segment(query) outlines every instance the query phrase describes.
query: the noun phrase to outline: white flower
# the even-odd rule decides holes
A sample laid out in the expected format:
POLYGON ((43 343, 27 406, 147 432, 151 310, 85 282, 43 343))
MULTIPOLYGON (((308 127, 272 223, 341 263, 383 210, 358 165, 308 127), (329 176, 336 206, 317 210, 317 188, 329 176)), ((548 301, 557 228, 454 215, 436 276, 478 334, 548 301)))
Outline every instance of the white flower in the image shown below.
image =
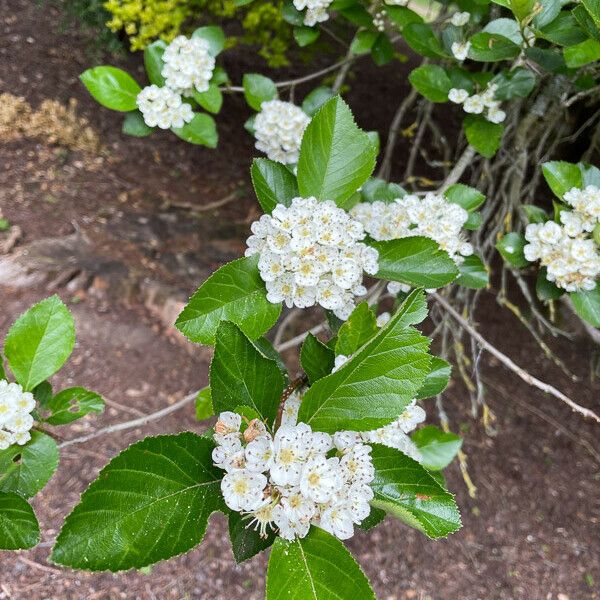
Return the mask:
POLYGON ((377 326, 378 327, 380 328, 386 325, 390 320, 391 316, 389 312, 384 312, 377 316, 376 322, 377 326))
POLYGON ((275 484, 284 486, 289 485, 298 485, 300 481, 303 465, 310 450, 311 441, 311 428, 307 425, 302 423, 294 427, 280 427, 275 435, 274 442, 274 463, 270 471, 271 479, 275 484))
POLYGON ((466 12, 457 12, 452 15, 450 22, 457 27, 460 27, 465 25, 469 22, 470 18, 470 13, 465 11, 466 12))
POLYGON ((485 106, 483 99, 481 95, 475 94, 465 100, 463 104, 463 108, 465 112, 473 114, 480 114, 484 112, 485 106))
POLYGON ((222 480, 221 484, 221 488, 226 505, 231 509, 237 511, 253 511, 259 508, 264 502, 263 492, 268 482, 266 477, 259 473, 255 473, 245 470, 236 470, 225 475, 222 480))
POLYGON ((451 88, 448 94, 448 98, 452 103, 462 104, 469 97, 469 93, 467 90, 460 88, 451 88))
POLYGON ((401 292, 405 293, 409 293, 412 289, 410 285, 399 282, 394 281, 390 281, 387 285, 387 291, 392 295, 397 295, 401 292))
POLYGON ((340 461, 340 465, 345 481, 351 483, 361 483, 368 484, 374 479, 374 469, 370 455, 371 447, 364 444, 355 444, 346 451, 340 461))
POLYGON ((293 3, 296 9, 300 11, 306 9, 306 12, 304 16, 304 25, 311 27, 317 23, 326 21, 329 17, 327 10, 332 2, 334 0, 293 0, 293 3))
POLYGON ((462 61, 466 59, 471 46, 470 40, 465 42, 453 42, 451 46, 451 51, 453 55, 457 60, 462 61))
POLYGON ((172 127, 179 128, 183 126, 194 118, 193 110, 189 104, 182 102, 181 96, 167 87, 160 88, 155 85, 151 85, 142 89, 136 99, 136 103, 142 114, 145 122, 150 127, 158 127, 162 129, 168 129, 172 127))
POLYGON ((327 458, 322 454, 310 460, 303 468, 300 483, 300 489, 303 496, 317 503, 324 503, 330 501, 343 485, 342 473, 338 458, 327 458))
POLYGON ((301 398, 299 393, 296 391, 287 398, 284 404, 281 420, 281 427, 290 426, 296 426, 298 414, 301 402, 301 398))
POLYGON ((373 24, 376 29, 381 32, 385 31, 385 18, 388 11, 382 10, 383 11, 377 12, 373 18, 373 24))
POLYGON ((333 442, 336 448, 341 451, 349 450, 353 446, 357 444, 361 443, 361 438, 359 433, 351 431, 342 431, 336 432, 333 436, 333 442))
POLYGON ((247 444, 245 451, 246 469, 253 472, 264 472, 270 469, 273 464, 274 450, 273 443, 269 436, 264 435, 257 438, 247 444))
MULTIPOLYGON (((371 203, 360 203, 351 210, 352 216, 362 223, 367 233, 376 240, 388 240, 420 235, 433 239, 450 255, 457 264, 461 264, 466 256, 472 254, 473 248, 462 238, 462 229, 468 218, 468 212, 460 206, 449 202, 442 196, 431 193, 427 193, 424 199, 412 194, 397 199, 392 204, 378 201, 371 203)), ((402 291, 410 291, 410 286, 396 282, 389 282, 388 291, 394 295, 402 291)))
POLYGON ((352 515, 346 503, 340 503, 326 508, 321 515, 319 526, 326 531, 342 540, 350 539, 354 533, 354 525, 352 515))
POLYGON ((506 116, 505 112, 495 107, 493 107, 488 109, 486 116, 486 119, 491 122, 496 124, 501 123, 505 120, 506 116))
POLYGON ((208 42, 202 38, 194 37, 189 39, 180 34, 167 47, 162 57, 164 64, 161 73, 164 78, 167 87, 180 94, 191 95, 193 91, 204 92, 208 90, 215 65, 215 59, 210 53, 210 47, 208 42))
POLYGON ((34 423, 34 417, 30 414, 34 409, 36 404, 33 395, 29 392, 24 392, 21 385, 4 380, 0 380, 0 450, 6 449, 14 444, 23 445, 27 443, 31 438, 30 431, 34 423))
POLYGON ((288 307, 296 306, 301 308, 310 307, 317 303, 335 313, 341 319, 346 319, 353 310, 355 297, 366 294, 366 290, 362 284, 363 272, 374 274, 378 269, 378 252, 360 241, 366 236, 360 223, 330 201, 319 202, 312 198, 293 198, 290 206, 277 205, 270 216, 265 215, 251 226, 252 235, 248 239, 247 257, 259 253, 258 267, 267 289, 267 299, 274 303, 285 302, 288 307))
POLYGON ((274 503, 270 498, 267 498, 262 505, 251 513, 252 518, 249 522, 248 527, 252 527, 256 530, 258 530, 261 537, 267 537, 267 528, 275 529, 275 520, 277 513, 276 509, 280 506, 274 503))
POLYGON ((292 541, 297 537, 305 537, 308 533, 311 524, 310 521, 306 521, 294 518, 284 507, 281 503, 275 507, 274 512, 275 522, 278 528, 280 536, 284 539, 292 541))
POLYGON ((421 407, 416 404, 416 400, 413 399, 400 416, 397 421, 399 427, 404 433, 408 433, 412 431, 421 423, 426 420, 426 413, 421 407))
POLYGON ((257 114, 254 123, 254 134, 256 138, 256 148, 266 153, 269 159, 286 164, 292 164, 297 162, 302 138, 310 119, 300 108, 291 103, 278 100, 272 100, 261 103, 261 112, 257 114))

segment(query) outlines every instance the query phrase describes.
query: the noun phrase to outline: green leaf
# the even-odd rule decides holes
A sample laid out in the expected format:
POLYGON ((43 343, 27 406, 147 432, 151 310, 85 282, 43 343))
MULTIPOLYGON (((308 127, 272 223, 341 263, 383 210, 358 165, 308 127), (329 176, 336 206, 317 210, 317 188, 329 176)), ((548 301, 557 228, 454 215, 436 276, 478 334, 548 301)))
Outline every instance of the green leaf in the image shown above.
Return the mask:
POLYGON ((375 596, 366 577, 342 542, 332 535, 317 527, 313 526, 306 537, 289 542, 278 536, 272 548, 268 566, 266 590, 266 600, 279 600, 285 598, 292 598, 296 600, 340 600, 345 599, 375 600, 375 596))
POLYGON ((244 74, 243 80, 244 95, 249 106, 257 111, 261 111, 261 106, 263 102, 272 100, 277 98, 277 89, 274 82, 270 79, 260 74, 244 74))
POLYGON ((188 551, 201 542, 205 532, 209 516, 215 511, 225 509, 220 490, 221 471, 212 465, 212 441, 187 432, 176 435, 150 437, 134 444, 122 452, 101 471, 98 477, 83 494, 80 502, 66 519, 53 550, 51 559, 58 564, 92 571, 107 570, 115 572, 135 568, 141 568, 188 551))
POLYGON ((203 113, 196 113, 191 121, 180 128, 171 128, 171 131, 180 138, 189 143, 197 145, 202 145, 211 148, 216 148, 218 141, 218 135, 214 119, 210 115, 203 113))
POLYGON ((141 90, 140 86, 137 83, 129 74, 122 70, 111 66, 99 66, 85 71, 79 76, 82 82, 96 101, 107 108, 118 111, 127 112, 132 111, 137 109, 136 99, 141 90))
POLYGON ((590 13, 585 7, 584 5, 580 5, 572 9, 571 13, 575 18, 580 27, 581 27, 590 38, 600 41, 600 28, 599 30, 600 23, 594 19, 590 13))
POLYGON ((161 73, 164 66, 163 55, 166 49, 167 45, 163 40, 158 40, 144 48, 144 64, 149 79, 151 83, 161 87, 165 85, 165 80, 161 73))
POLYGON ((136 137, 146 137, 154 132, 157 129, 154 127, 150 127, 146 124, 140 111, 136 110, 127 113, 123 122, 122 131, 124 134, 136 137))
POLYGON ((558 17, 540 31, 538 35, 549 41, 560 46, 572 46, 585 41, 587 36, 583 30, 578 25, 576 20, 570 11, 561 11, 558 17))
POLYGON ((587 40, 575 45, 565 48, 563 52, 564 58, 567 66, 571 68, 578 68, 596 61, 600 60, 600 42, 594 39, 587 39, 587 40))
POLYGON ((284 165, 265 158, 260 158, 253 161, 251 169, 251 177, 255 192, 262 209, 266 214, 270 214, 277 204, 282 204, 289 207, 292 199, 298 196, 298 187, 296 179, 292 172, 284 165))
POLYGON ((304 21, 304 17, 303 13, 296 9, 291 0, 284 0, 282 8, 282 16, 284 20, 292 25, 298 26, 302 26, 304 21))
POLYGON ((422 458, 421 464, 428 469, 437 470, 441 470, 447 467, 452 461, 462 446, 462 439, 458 435, 448 432, 444 432, 434 426, 426 426, 412 433, 411 438, 418 448, 422 458))
POLYGON ((339 11, 347 20, 356 25, 367 28, 372 27, 372 23, 373 23, 371 14, 366 9, 366 8, 358 3, 354 3, 349 7, 339 11))
POLYGON ((361 302, 353 311, 347 320, 343 323, 338 332, 337 340, 335 350, 336 355, 341 355, 350 356, 362 346, 378 332, 378 328, 375 315, 373 311, 366 302, 361 302))
POLYGON ((536 282, 536 294, 541 301, 545 302, 558 299, 565 293, 564 289, 557 287, 554 283, 547 280, 547 271, 544 267, 539 270, 536 282))
POLYGON ((538 29, 542 28, 554 20, 558 15, 560 11, 562 3, 561 0, 540 0, 539 3, 543 9, 533 18, 533 25, 538 29))
POLYGON ((236 563, 241 563, 251 558, 271 546, 275 540, 275 533, 270 529, 265 537, 261 537, 257 531, 249 524, 250 519, 243 517, 239 512, 231 511, 228 519, 230 541, 233 553, 236 563))
POLYGON ((591 16, 598 27, 600 27, 600 0, 582 0, 583 5, 591 16))
POLYGON ((72 352, 75 341, 75 328, 73 319, 68 309, 56 295, 37 303, 17 319, 10 329, 5 339, 4 353, 10 368, 16 379, 26 391, 30 391, 37 385, 57 372, 64 364, 72 352))
POLYGON ((496 247, 504 259, 510 264, 515 267, 520 268, 526 267, 530 264, 525 257, 523 251, 524 247, 527 243, 523 235, 515 232, 511 232, 506 234, 496 243, 496 247))
POLYGON ((30 441, 22 446, 14 445, 5 450, 0 451, 0 492, 13 492, 27 498, 32 497, 46 485, 56 470, 59 460, 58 446, 52 437, 38 431, 32 431, 30 441))
POLYGON ((409 76, 409 81, 419 93, 432 102, 442 103, 448 101, 448 91, 452 88, 452 84, 448 76, 443 68, 437 65, 428 64, 419 67, 413 70, 409 76))
POLYGON ((305 98, 301 105, 302 109, 307 115, 312 117, 321 107, 326 102, 334 96, 334 94, 331 88, 324 86, 320 86, 311 91, 305 98))
POLYGON ((430 58, 444 58, 447 56, 439 40, 436 36, 431 26, 424 23, 415 22, 409 24, 404 27, 402 33, 407 44, 416 52, 422 56, 430 58))
POLYGON ((368 202, 383 201, 383 202, 392 203, 398 198, 402 198, 408 194, 400 185, 393 183, 388 183, 385 180, 377 178, 371 178, 362 186, 361 191, 362 199, 368 202))
POLYGON ((32 392, 37 403, 40 409, 45 410, 48 404, 53 396, 53 392, 51 384, 47 381, 43 381, 35 387, 32 392))
POLYGON ((550 188, 557 197, 562 199, 565 193, 574 187, 580 188, 582 185, 582 175, 578 166, 571 163, 560 161, 547 162, 542 164, 542 171, 545 179, 550 188))
POLYGON ((430 368, 431 358, 427 352, 429 340, 407 325, 416 317, 422 316, 425 302, 422 292, 413 292, 388 323, 347 362, 337 371, 315 382, 305 394, 300 408, 298 420, 309 424, 314 430, 332 433, 341 430, 363 431, 377 428, 390 422, 400 414, 420 389, 430 368))
POLYGON ((271 328, 278 318, 281 310, 281 304, 271 304, 266 298, 266 290, 257 267, 258 255, 235 260, 221 267, 208 278, 194 294, 176 321, 176 326, 190 341, 210 345, 214 344, 217 328, 220 321, 225 320, 235 323, 251 339, 256 339, 271 328))
POLYGON ((205 420, 214 415, 211 390, 209 385, 198 392, 195 402, 195 408, 196 420, 201 421, 205 420))
POLYGON ((571 293, 569 295, 576 313, 584 320, 597 328, 600 328, 600 285, 597 284, 594 290, 571 293))
POLYGON ((558 49, 552 48, 546 48, 532 47, 525 50, 525 54, 527 58, 541 66, 545 70, 554 74, 564 74, 568 71, 562 54, 558 49))
POLYGON ((479 289, 487 287, 489 280, 489 273, 479 256, 475 255, 470 255, 472 256, 465 257, 464 261, 459 265, 459 275, 455 282, 457 284, 472 289, 479 289))
POLYGON ((472 212, 481 206, 485 200, 485 196, 477 189, 463 184, 458 183, 450 186, 444 193, 444 197, 450 202, 460 206, 469 212, 472 212))
POLYGON ((415 236, 400 239, 370 243, 379 253, 379 269, 376 275, 377 278, 402 282, 415 287, 437 288, 452 282, 458 274, 458 270, 454 262, 445 251, 441 250, 438 244, 429 238, 415 236))
POLYGON ((37 545, 40 539, 40 534, 39 525, 32 508, 25 499, 16 494, 12 493, 0 492, 0 550, 19 550, 32 548, 37 545))
POLYGON ((398 450, 377 444, 371 444, 372 448, 371 454, 375 471, 375 479, 371 484, 375 497, 371 504, 376 507, 384 510, 432 538, 445 537, 461 528, 460 515, 453 496, 439 485, 423 466, 398 450))
POLYGON ((305 47, 313 43, 318 39, 320 35, 320 31, 318 29, 302 25, 293 28, 293 35, 299 47, 305 47))
POLYGON ((468 141, 481 155, 487 158, 493 157, 500 145, 504 130, 503 124, 496 124, 488 121, 480 115, 467 115, 464 120, 465 133, 468 141))
POLYGON ((536 78, 534 73, 528 69, 519 68, 498 78, 495 82, 498 87, 494 94, 495 98, 499 100, 509 100, 515 97, 527 97, 535 87, 536 83, 536 78))
POLYGON ((550 219, 545 210, 537 206, 529 204, 525 204, 520 207, 525 214, 529 223, 543 223, 550 219))
POLYGON ((511 40, 501 35, 493 33, 479 32, 470 38, 471 46, 469 52, 468 57, 474 60, 484 62, 490 62, 514 59, 520 53, 520 47, 511 40))
POLYGON ((578 163, 578 166, 581 172, 582 176, 582 187, 593 185, 600 188, 600 169, 592 165, 584 163, 578 163))
POLYGON ((394 57, 394 48, 388 36, 384 33, 379 33, 371 49, 371 56, 375 64, 379 66, 382 66, 390 62, 394 57))
POLYGON ((101 414, 104 409, 104 402, 100 395, 94 392, 89 391, 81 387, 73 387, 62 391, 55 396, 46 404, 45 409, 51 412, 51 415, 45 418, 44 421, 52 425, 62 425, 70 423, 88 414, 92 413, 101 414))
POLYGON ((350 198, 372 173, 375 165, 376 151, 367 134, 356 126, 351 111, 340 97, 336 96, 325 103, 314 116, 304 133, 298 165, 298 183, 300 194, 304 197, 314 196, 321 200, 332 200, 339 204, 350 198))
POLYGON ((369 30, 359 30, 356 34, 351 43, 350 48, 351 52, 356 55, 368 54, 371 50, 378 36, 378 32, 369 30))
POLYGON ((432 397, 442 393, 448 384, 452 368, 448 362, 434 355, 431 360, 431 366, 422 386, 416 396, 416 399, 424 399, 432 397))
POLYGON ((223 96, 221 91, 217 85, 210 83, 207 91, 201 92, 194 91, 193 96, 200 106, 206 110, 214 114, 218 114, 220 112, 223 102, 223 96))
POLYGON ((519 21, 524 21, 532 12, 536 3, 536 0, 509 0, 510 7, 513 13, 519 21))
POLYGON ((335 354, 330 348, 319 340, 310 332, 304 342, 301 349, 300 358, 301 365, 303 370, 307 376, 310 384, 312 385, 318 380, 330 374, 334 366, 335 354))
POLYGON ((209 45, 209 51, 212 56, 217 56, 223 49, 225 45, 225 35, 221 27, 217 26, 205 26, 197 29, 193 32, 192 37, 200 38, 206 40, 209 45))
POLYGON ((499 18, 494 20, 493 20, 486 24, 482 31, 491 34, 497 34, 506 38, 518 45, 524 43, 519 24, 515 19, 509 18, 499 18))
POLYGON ((423 23, 423 19, 421 15, 406 7, 398 6, 388 6, 386 8, 388 14, 388 18, 396 24, 402 29, 407 25, 411 23, 423 23))
POLYGON ((266 423, 272 424, 275 419, 285 385, 283 376, 276 362, 265 357, 232 322, 223 321, 218 327, 214 355, 210 368, 210 382, 213 407, 215 414, 225 411, 234 411, 239 406, 248 406, 255 410, 266 423))

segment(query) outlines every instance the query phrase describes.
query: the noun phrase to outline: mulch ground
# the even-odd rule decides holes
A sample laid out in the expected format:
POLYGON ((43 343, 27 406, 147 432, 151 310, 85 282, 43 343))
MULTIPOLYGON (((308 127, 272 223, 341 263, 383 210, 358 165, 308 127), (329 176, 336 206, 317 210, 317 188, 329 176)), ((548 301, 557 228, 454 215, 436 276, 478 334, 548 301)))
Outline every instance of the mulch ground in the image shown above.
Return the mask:
MULTIPOLYGON (((106 269, 140 275, 191 292, 213 268, 240 254, 248 222, 258 213, 247 176, 253 145, 241 126, 250 113, 241 98, 229 95, 218 121, 222 144, 216 152, 190 146, 165 133, 141 141, 120 135, 120 116, 97 106, 78 82, 77 75, 91 64, 87 35, 72 27, 60 31, 61 16, 57 10, 25 0, 0 0, 0 91, 23 96, 36 108, 47 97, 65 102, 73 96, 106 147, 101 155, 89 157, 25 137, 0 143, 0 208, 5 218, 23 230, 16 249, 39 237, 60 237, 80 230, 91 240, 106 269), (209 213, 197 208, 225 197, 235 189, 241 190, 235 201, 209 213)), ((444 395, 453 430, 463 433, 470 474, 477 488, 477 498, 469 497, 457 464, 446 473, 463 514, 464 529, 446 540, 433 542, 391 518, 370 534, 359 533, 348 543, 382 599, 481 600, 576 600, 600 597, 600 432, 557 401, 530 388, 485 355, 482 363, 495 432, 486 432, 480 420, 471 417, 469 398, 457 382, 444 395)), ((101 467, 122 448, 146 435, 185 430, 202 431, 207 425, 195 421, 191 406, 158 423, 65 449, 57 475, 33 503, 44 532, 39 548, 19 554, 2 553, 0 563, 0 599, 185 598, 222 599, 263 597, 266 556, 259 556, 238 567, 229 551, 225 519, 215 515, 203 544, 188 554, 155 566, 149 573, 91 574, 59 569, 46 560, 62 520, 101 467)), ((100 392, 111 401, 104 416, 80 422, 61 432, 66 438, 159 409, 207 383, 209 351, 182 344, 146 311, 133 288, 129 294, 89 293, 88 281, 80 287, 58 286, 58 292, 74 311, 79 339, 72 359, 56 379, 57 385, 80 384, 100 392)), ((480 314, 482 331, 488 339, 537 376, 553 384, 584 405, 600 409, 598 385, 589 372, 598 374, 598 351, 585 340, 548 342, 579 380, 575 382, 543 357, 525 330, 489 296, 484 299, 480 314)), ((380 102, 390 95, 400 100, 405 91, 396 76, 371 78, 374 87, 349 95, 359 122, 382 130, 392 117, 395 103, 380 102)), ((0 288, 0 338, 20 312, 49 293, 43 284, 23 289, 0 288)), ((248 58, 235 52, 223 59, 234 77, 244 70, 262 70, 262 65, 247 65, 248 58)), ((139 56, 110 59, 143 80, 139 56)), ((429 422, 436 423, 435 405, 425 402, 429 422)), ((404 154, 401 147, 394 171, 402 172, 404 154)))

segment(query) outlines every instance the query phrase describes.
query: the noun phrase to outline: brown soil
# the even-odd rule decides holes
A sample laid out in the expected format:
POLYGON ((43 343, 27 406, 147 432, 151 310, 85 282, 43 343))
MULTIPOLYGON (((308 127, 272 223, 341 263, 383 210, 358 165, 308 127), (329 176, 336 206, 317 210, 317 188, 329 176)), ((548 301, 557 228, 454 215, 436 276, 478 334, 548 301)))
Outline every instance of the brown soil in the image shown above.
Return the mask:
MULTIPOLYGON (((103 417, 86 420, 60 433, 67 437, 155 410, 206 384, 209 351, 183 344, 153 318, 142 303, 139 281, 152 280, 189 293, 213 268, 240 254, 247 223, 257 212, 247 176, 253 145, 240 127, 250 112, 239 97, 228 97, 218 122, 222 140, 218 152, 192 147, 165 133, 141 141, 120 135, 121 116, 98 107, 78 82, 77 75, 90 65, 85 36, 74 29, 58 32, 59 13, 26 0, 0 0, 0 91, 23 96, 36 108, 44 100, 78 98, 80 112, 98 133, 104 147, 103 154, 90 156, 22 136, 0 144, 0 208, 5 218, 23 230, 16 251, 35 239, 83 233, 93 249, 97 264, 78 265, 69 279, 54 278, 53 285, 71 306, 77 322, 78 342, 74 355, 57 380, 57 385, 76 383, 98 390, 112 402, 103 417), (199 207, 224 197, 239 187, 240 196, 220 209, 203 213, 199 207)), ((434 542, 392 519, 370 534, 358 533, 349 544, 382 599, 483 600, 575 600, 600 597, 600 457, 599 430, 551 398, 535 391, 483 356, 488 402, 496 417, 496 435, 487 435, 480 421, 470 417, 468 397, 457 383, 449 389, 445 399, 454 429, 464 432, 470 474, 478 489, 476 499, 469 498, 457 465, 448 468, 448 481, 463 511, 464 529, 444 541, 434 542)), ((152 598, 262 598, 266 557, 259 557, 237 567, 227 546, 225 520, 214 516, 204 543, 189 554, 155 566, 150 573, 90 574, 59 569, 46 562, 50 547, 62 521, 99 469, 117 452, 144 435, 188 429, 202 431, 191 406, 153 425, 64 450, 58 475, 33 502, 43 528, 43 542, 37 549, 16 555, 3 553, 0 564, 0 598, 31 599, 152 598)), ((581 403, 599 409, 597 383, 589 381, 590 368, 597 371, 598 352, 584 340, 571 344, 550 340, 553 349, 581 379, 577 384, 541 356, 534 343, 509 314, 497 309, 491 296, 485 298, 480 315, 484 335, 516 360, 581 403)), ((350 95, 360 123, 383 130, 393 114, 395 102, 382 102, 384 97, 402 98, 401 77, 388 67, 386 79, 366 65, 362 68, 374 87, 350 95)), ((19 312, 48 294, 47 282, 21 289, 0 288, 0 339, 19 312)), ((224 60, 234 77, 247 66, 234 54, 224 60)), ((119 61, 143 81, 139 56, 119 61)), ((428 403, 429 420, 435 423, 435 406, 428 403)), ((400 171, 404 159, 401 151, 395 168, 400 171)))

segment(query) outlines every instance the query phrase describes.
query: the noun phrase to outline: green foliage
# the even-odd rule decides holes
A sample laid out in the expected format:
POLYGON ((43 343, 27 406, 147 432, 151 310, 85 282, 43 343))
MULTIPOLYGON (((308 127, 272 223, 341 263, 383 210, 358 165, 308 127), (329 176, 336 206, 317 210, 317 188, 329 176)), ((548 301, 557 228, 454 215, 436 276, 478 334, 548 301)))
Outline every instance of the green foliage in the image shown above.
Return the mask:
POLYGON ((433 470, 440 470, 445 468, 452 462, 462 445, 462 440, 458 435, 448 432, 444 432, 434 426, 426 426, 414 432, 411 437, 418 448, 423 459, 421 463, 425 468, 433 470))
POLYGON ((476 255, 465 257, 464 261, 459 266, 459 275, 455 282, 459 285, 473 289, 478 289, 487 287, 489 280, 489 275, 488 271, 480 258, 476 255))
POLYGON ((345 430, 362 431, 374 429, 390 422, 401 413, 422 386, 430 367, 430 357, 427 352, 429 342, 407 323, 406 319, 416 310, 421 316, 425 301, 421 293, 415 292, 405 302, 387 324, 348 361, 337 371, 315 382, 304 396, 299 413, 299 421, 308 423, 314 430, 330 432, 345 430), (367 397, 365 390, 370 390, 367 397))
POLYGON ((195 414, 198 421, 206 420, 214 414, 212 403, 212 396, 210 387, 206 387, 198 392, 195 403, 195 414))
POLYGON ((125 112, 132 111, 137 109, 136 99, 141 89, 139 85, 129 74, 122 70, 111 66, 99 66, 83 72, 80 77, 82 82, 96 101, 107 108, 118 111, 125 112))
POLYGON ((429 64, 417 68, 412 71, 409 76, 409 80, 415 89, 421 93, 424 97, 433 102, 442 103, 448 101, 448 92, 453 87, 450 79, 443 68, 437 65, 429 64))
POLYGON ((266 214, 270 214, 277 204, 290 205, 293 198, 298 196, 298 186, 295 176, 282 164, 263 158, 253 160, 251 171, 251 176, 254 190, 261 207, 266 214))
POLYGON ((500 146, 504 130, 503 124, 496 124, 489 121, 479 115, 466 115, 464 122, 464 126, 466 137, 470 145, 474 147, 480 154, 487 158, 493 157, 500 146))
POLYGON ((416 236, 387 241, 371 242, 372 246, 379 251, 379 269, 376 276, 382 279, 397 281, 416 287, 437 288, 452 282, 458 274, 458 270, 454 262, 445 251, 440 249, 437 243, 429 238, 416 236))
POLYGON ((0 550, 16 550, 32 548, 39 542, 40 536, 40 532, 38 522, 32 509, 25 499, 14 493, 0 491, 0 550))
POLYGON ((18 318, 9 331, 5 339, 4 352, 9 366, 17 381, 26 390, 32 390, 37 385, 57 372, 64 364, 72 352, 75 341, 75 329, 73 319, 67 308, 56 295, 38 303, 18 318))
POLYGON ((265 287, 257 268, 258 256, 238 259, 225 265, 213 273, 194 294, 176 321, 176 327, 191 341, 209 345, 214 344, 218 326, 221 320, 228 320, 239 326, 243 333, 251 339, 257 339, 276 322, 282 306, 267 301, 265 287))
POLYGON ((583 291, 569 294, 575 310, 580 317, 595 327, 600 328, 600 286, 596 285, 596 289, 589 291, 583 291))
POLYGON ((258 532, 248 525, 248 521, 239 513, 234 511, 230 511, 228 521, 230 542, 235 561, 239 564, 247 560, 271 546, 275 540, 275 535, 272 530, 264 537, 261 537, 258 532))
POLYGON ((265 357, 233 323, 225 321, 218 326, 214 355, 210 368, 210 380, 213 408, 215 413, 226 411, 234 411, 239 406, 248 406, 255 410, 263 421, 271 425, 275 419, 284 387, 284 379, 276 362, 265 357))
POLYGON ((23 446, 13 445, 7 449, 0 451, 0 492, 14 492, 26 498, 32 497, 44 487, 57 469, 59 461, 59 455, 56 442, 48 435, 38 431, 33 431, 29 442, 23 446))
POLYGON ((44 418, 45 422, 51 425, 62 425, 67 424, 79 419, 88 414, 92 413, 99 414, 103 412, 104 408, 104 403, 101 397, 96 393, 81 387, 75 387, 61 391, 41 407, 50 414, 44 418))
POLYGON ((343 323, 338 332, 335 350, 335 354, 349 356, 355 352, 376 334, 378 330, 375 314, 366 302, 361 302, 354 310, 347 320, 343 323))
POLYGON ((333 200, 341 207, 370 176, 375 166, 376 151, 367 134, 356 126, 350 109, 340 97, 336 96, 325 103, 315 115, 304 133, 298 165, 298 185, 300 193, 303 197, 313 196, 321 200, 333 200))
POLYGON ((243 80, 244 95, 249 105, 257 111, 260 111, 262 103, 277 98, 277 88, 272 80, 262 75, 249 73, 244 75, 243 80))
POLYGON ((416 395, 416 399, 425 399, 442 393, 448 384, 452 368, 448 362, 434 355, 431 359, 430 370, 426 376, 423 384, 416 395))
POLYGON ((307 537, 288 542, 278 537, 272 549, 268 567, 266 596, 267 600, 274 600, 291 597, 301 599, 335 600, 355 598, 363 600, 375 599, 367 578, 341 541, 319 528, 312 527, 307 537))
POLYGON ((218 136, 214 119, 210 116, 204 113, 197 113, 191 121, 180 128, 172 128, 171 131, 185 141, 193 144, 206 146, 210 148, 216 148, 218 141, 218 136))
POLYGON ((497 242, 496 247, 504 259, 513 266, 519 268, 527 266, 529 264, 524 255, 523 250, 526 243, 524 236, 514 232, 512 232, 505 235, 497 242))
POLYGON ((301 365, 311 385, 320 379, 330 374, 334 366, 335 354, 333 350, 316 338, 313 334, 309 333, 302 346, 300 357, 301 365))
POLYGON ((52 559, 57 564, 93 571, 108 570, 113 572, 144 567, 189 550, 202 541, 210 515, 215 511, 224 509, 219 490, 221 471, 213 466, 211 455, 213 443, 190 432, 177 435, 151 437, 134 444, 113 459, 101 472, 98 478, 83 494, 80 502, 65 521, 53 550, 52 559))
POLYGON ((458 530, 461 526, 460 515, 453 496, 441 487, 422 465, 398 450, 373 443, 372 457, 375 470, 375 479, 371 485, 375 495, 372 505, 389 513, 432 538, 444 537, 458 530))

